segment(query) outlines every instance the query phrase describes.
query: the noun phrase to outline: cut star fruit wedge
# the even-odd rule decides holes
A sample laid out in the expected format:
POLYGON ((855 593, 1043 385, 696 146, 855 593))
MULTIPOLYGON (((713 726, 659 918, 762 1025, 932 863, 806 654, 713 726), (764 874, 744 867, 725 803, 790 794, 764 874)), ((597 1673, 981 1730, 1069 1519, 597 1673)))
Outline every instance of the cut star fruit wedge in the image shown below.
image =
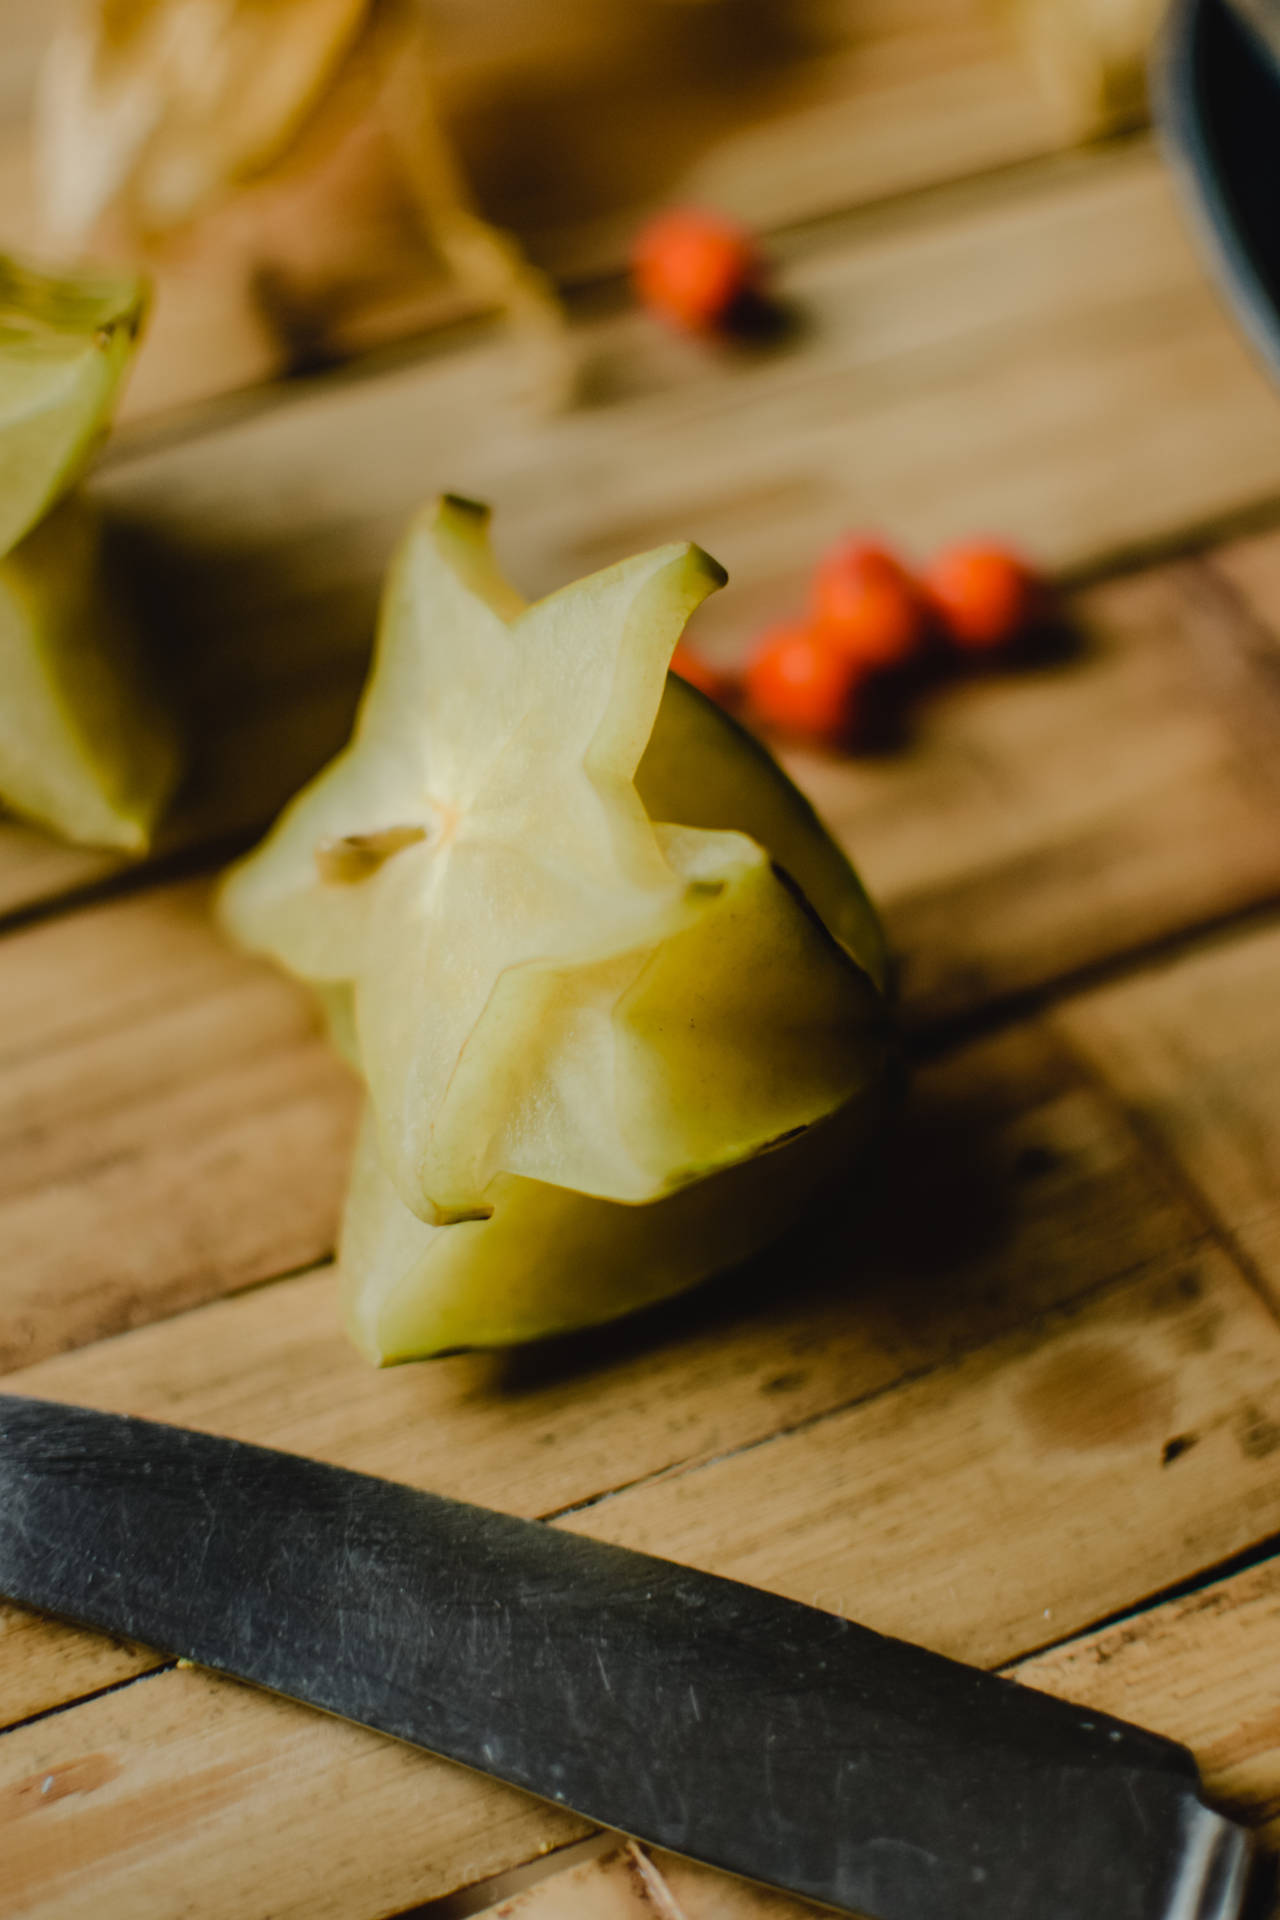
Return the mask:
MULTIPOLYGON (((484 1245, 511 1243, 511 1198, 550 1188, 605 1205, 609 1233, 665 1235, 644 1212, 764 1154, 780 1164, 794 1142, 865 1095, 884 1065, 883 955, 877 926, 852 871, 780 771, 706 700, 665 671, 687 616, 724 575, 698 548, 677 545, 637 557, 527 607, 499 577, 489 554, 484 510, 448 498, 412 528, 389 582, 374 669, 350 747, 289 808, 266 844, 231 876, 222 900, 231 931, 317 985, 340 1043, 367 1080, 382 1201, 367 1202, 370 1176, 357 1176, 355 1218, 382 1212, 388 1195, 410 1216, 394 1233, 448 1234, 493 1218, 484 1245)), ((648 1298, 710 1270, 706 1246, 655 1273, 651 1259, 629 1294, 648 1298)), ((606 1281, 594 1317, 637 1303, 606 1281)), ((364 1248, 380 1240, 367 1224, 346 1238, 364 1248)), ((739 1236, 720 1232, 728 1258, 740 1257, 739 1236)))
POLYGON ((146 311, 146 284, 135 275, 82 274, 53 277, 10 258, 0 257, 0 555, 10 551, 76 480, 105 429, 146 311))
POLYGON ((139 656, 137 637, 101 559, 101 531, 91 507, 75 495, 62 503, 0 565, 0 800, 14 812, 80 843, 140 855, 177 778, 178 752, 170 717, 154 692, 139 656))
POLYGON ((742 1262, 777 1240, 855 1160, 873 1131, 882 1105, 881 1087, 869 1057, 865 1087, 835 1113, 761 1159, 751 1158, 646 1206, 627 1206, 505 1173, 493 1184, 491 1218, 444 1227, 428 1226, 403 1203, 381 1164, 372 1114, 367 1111, 359 1134, 342 1228, 338 1263, 346 1326, 355 1345, 377 1366, 461 1349, 512 1345, 605 1322, 663 1300, 742 1262))
POLYGON ((144 283, 132 276, 47 276, 0 257, 0 712, 0 805, 78 842, 140 854, 176 779, 177 749, 172 725, 153 694, 118 586, 104 565, 101 531, 94 511, 70 489, 105 428, 144 313, 144 283))

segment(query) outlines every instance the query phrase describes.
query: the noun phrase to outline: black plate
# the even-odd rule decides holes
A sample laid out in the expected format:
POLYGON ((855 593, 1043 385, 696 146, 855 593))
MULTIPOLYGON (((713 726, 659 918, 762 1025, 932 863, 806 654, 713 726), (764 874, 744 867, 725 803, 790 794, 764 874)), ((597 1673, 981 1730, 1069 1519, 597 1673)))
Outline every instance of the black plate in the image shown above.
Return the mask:
POLYGON ((1268 55, 1223 0, 1174 0, 1155 67, 1156 110, 1177 175, 1184 187, 1216 271, 1247 334, 1276 377, 1280 379, 1280 78, 1268 55))

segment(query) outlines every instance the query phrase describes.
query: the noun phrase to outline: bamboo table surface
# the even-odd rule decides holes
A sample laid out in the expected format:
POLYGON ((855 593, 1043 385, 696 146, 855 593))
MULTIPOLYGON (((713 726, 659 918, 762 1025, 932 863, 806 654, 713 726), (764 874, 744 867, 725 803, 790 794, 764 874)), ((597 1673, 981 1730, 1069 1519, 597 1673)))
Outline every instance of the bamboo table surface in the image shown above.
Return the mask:
MULTIPOLYGON (((591 282, 573 304, 590 398, 550 421, 512 405, 509 346, 483 323, 454 325, 320 377, 207 398, 245 375, 167 341, 92 487, 150 573, 201 725, 191 787, 156 860, 133 870, 0 823, 0 1384, 274 1444, 491 1504, 746 1579, 1141 1722, 1191 1745, 1214 1797, 1280 1840, 1280 407, 1207 285, 1148 139, 1059 152, 996 29, 962 0, 879 0, 861 38, 677 154, 682 180, 752 205, 772 227, 781 288, 805 322, 783 351, 721 356, 659 335, 611 279, 626 200, 553 232, 544 206, 525 210, 529 240, 591 282), (519 1354, 465 1355, 376 1374, 339 1333, 330 1256, 351 1132, 354 1092, 289 983, 220 944, 206 915, 212 875, 345 732, 386 556, 413 505, 442 486, 492 500, 507 570, 532 593, 658 540, 695 537, 728 565, 732 584, 698 617, 702 645, 726 658, 797 601, 816 551, 846 526, 881 525, 915 549, 985 527, 1021 541, 1071 583, 1077 652, 1033 672, 970 679, 923 707, 902 750, 873 760, 784 751, 870 882, 898 956, 915 1087, 876 1195, 750 1270, 625 1325, 519 1354)), ((49 1920, 364 1920, 483 1907, 496 1877, 540 1859, 550 1871, 501 1904, 523 1920, 793 1920, 808 1908, 589 1833, 577 1818, 373 1735, 117 1643, 0 1606, 0 1912, 49 1920)), ((14 0, 30 30, 0 72, 0 227, 23 227, 18 101, 42 9, 14 0)))

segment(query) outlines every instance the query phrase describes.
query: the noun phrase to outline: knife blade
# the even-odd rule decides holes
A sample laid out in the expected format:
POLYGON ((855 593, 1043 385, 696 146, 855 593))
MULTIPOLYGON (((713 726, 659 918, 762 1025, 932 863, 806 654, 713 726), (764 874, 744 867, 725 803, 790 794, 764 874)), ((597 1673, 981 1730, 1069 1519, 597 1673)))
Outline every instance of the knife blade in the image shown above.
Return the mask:
POLYGON ((1204 1805, 1192 1756, 1173 1742, 777 1596, 620 1547, 289 1454, 120 1415, 0 1394, 0 1596, 263 1686, 508 1781, 638 1839, 874 1920, 1238 1920, 1251 1858, 1246 1831, 1204 1805))

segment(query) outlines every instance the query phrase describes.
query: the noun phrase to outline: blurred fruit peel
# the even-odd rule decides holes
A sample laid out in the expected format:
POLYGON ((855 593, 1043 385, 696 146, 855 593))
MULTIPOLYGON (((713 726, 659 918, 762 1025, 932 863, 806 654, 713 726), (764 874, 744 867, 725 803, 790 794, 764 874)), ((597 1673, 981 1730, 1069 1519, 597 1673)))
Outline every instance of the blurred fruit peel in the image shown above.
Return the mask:
POLYGON ((221 906, 232 933, 318 986, 334 1038, 369 1083, 371 1117, 353 1179, 344 1248, 349 1314, 358 1343, 378 1360, 530 1337, 626 1312, 742 1259, 778 1232, 869 1129, 891 1050, 881 933, 851 867, 772 759, 666 665, 691 608, 724 577, 695 547, 642 554, 526 609, 494 572, 479 510, 446 500, 412 527, 389 580, 378 657, 352 745, 287 811, 263 847, 232 873, 221 906), (338 869, 316 850, 376 841, 383 858, 338 869), (410 821, 415 796, 429 790, 428 818, 410 821), (420 683, 436 689, 427 705, 408 696, 420 683))
POLYGON ((37 168, 51 230, 67 248, 108 248, 116 256, 147 259, 164 275, 207 241, 242 282, 241 294, 291 363, 321 354, 354 284, 422 280, 441 270, 472 306, 505 313, 526 353, 529 385, 540 402, 558 405, 573 395, 574 369, 561 308, 550 282, 526 260, 516 244, 477 215, 438 117, 434 65, 424 9, 413 0, 81 0, 56 34, 43 71, 36 116, 37 168))
POLYGON ((14 258, 0 258, 0 686, 0 801, 12 811, 75 842, 141 855, 177 781, 179 756, 175 728, 148 670, 120 580, 107 562, 100 518, 74 488, 108 423, 146 314, 147 284, 136 275, 93 272, 52 274, 14 258))

